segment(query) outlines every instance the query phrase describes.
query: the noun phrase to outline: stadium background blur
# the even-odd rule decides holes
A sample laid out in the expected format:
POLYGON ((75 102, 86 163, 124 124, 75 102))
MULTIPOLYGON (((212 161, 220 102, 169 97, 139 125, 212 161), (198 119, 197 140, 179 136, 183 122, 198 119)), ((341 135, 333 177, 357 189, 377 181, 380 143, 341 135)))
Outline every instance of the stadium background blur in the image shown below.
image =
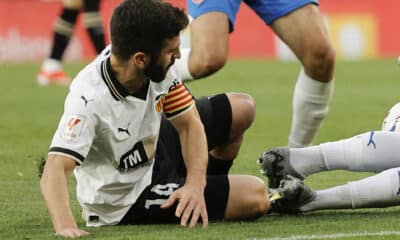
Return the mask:
MULTIPOLYGON (((394 56, 400 52, 400 32, 392 27, 397 20, 400 1, 396 0, 385 0, 381 1, 371 0, 320 0, 320 8, 326 18, 331 37, 339 58, 354 59, 394 56)), ((62 6, 59 0, 2 0, 0 4, 0 61, 12 61, 16 62, 45 59, 50 48, 53 23, 62 6)), ((288 49, 273 34, 255 14, 243 4, 236 21, 235 31, 232 35, 230 43, 230 51, 231 57, 246 57, 292 59, 294 58, 288 49)), ((90 44, 84 28, 77 27, 72 42, 66 54, 66 59, 73 60, 87 59, 93 56, 94 52, 90 44)), ((104 0, 101 6, 101 13, 103 17, 105 30, 108 35, 108 24, 113 8, 120 0, 104 0)), ((185 0, 169 0, 174 4, 185 8, 185 0)))
MULTIPOLYGON (((0 210, 0 239, 55 239, 54 232, 39 189, 37 166, 41 159, 46 157, 48 147, 63 110, 63 103, 69 88, 60 86, 39 87, 36 82, 36 75, 43 59, 47 57, 51 43, 52 27, 61 7, 60 0, 0 0, 0 210)), ((399 88, 400 68, 395 61, 400 52, 400 32, 397 25, 400 0, 320 0, 321 10, 327 21, 331 37, 338 55, 335 76, 335 91, 328 115, 314 144, 348 137, 373 129, 379 129, 387 110, 399 100, 399 88)), ((242 6, 230 43, 230 61, 221 71, 203 80, 188 83, 192 93, 197 96, 214 94, 219 92, 238 91, 251 94, 257 102, 257 117, 247 134, 239 155, 232 169, 233 173, 243 173, 261 176, 255 160, 266 147, 286 145, 291 119, 291 102, 294 85, 301 65, 296 61, 281 61, 295 59, 292 55, 263 23, 246 7, 242 6)), ((400 232, 398 227, 399 207, 383 209, 363 209, 351 211, 322 211, 299 216, 267 216, 252 222, 233 222, 211 223, 206 230, 199 227, 192 229, 184 229, 176 225, 114 227, 87 229, 91 234, 86 239, 243 239, 274 240, 329 239, 400 239, 400 232)), ((73 77, 94 55, 94 51, 80 20, 67 50, 64 68, 73 77)), ((368 176, 369 173, 349 173, 342 171, 334 171, 314 175, 305 182, 314 188, 319 189, 341 184, 368 176)), ((85 224, 79 216, 81 212, 75 194, 75 179, 70 177, 69 187, 73 212, 80 226, 85 224)), ((113 7, 121 0, 103 0, 101 7, 105 30, 108 36, 108 23, 113 7)), ((184 7, 186 0, 173 0, 172 3, 184 7)))

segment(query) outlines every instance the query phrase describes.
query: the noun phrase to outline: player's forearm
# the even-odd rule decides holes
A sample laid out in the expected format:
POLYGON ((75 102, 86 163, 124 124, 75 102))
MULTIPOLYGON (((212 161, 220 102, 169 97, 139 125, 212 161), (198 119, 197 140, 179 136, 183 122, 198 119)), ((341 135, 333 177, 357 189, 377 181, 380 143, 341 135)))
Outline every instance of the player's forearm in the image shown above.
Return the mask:
POLYGON ((40 182, 41 191, 47 206, 55 231, 57 232, 62 229, 69 228, 76 228, 77 226, 75 221, 70 207, 68 190, 67 183, 67 177, 63 171, 59 171, 53 170, 49 172, 47 168, 44 173, 40 182))
POLYGON ((187 170, 187 176, 186 183, 200 184, 205 186, 206 176, 208 158, 207 143, 206 138, 203 127, 199 119, 199 122, 194 123, 189 126, 185 132, 181 134, 181 141, 182 151, 186 166, 187 170))

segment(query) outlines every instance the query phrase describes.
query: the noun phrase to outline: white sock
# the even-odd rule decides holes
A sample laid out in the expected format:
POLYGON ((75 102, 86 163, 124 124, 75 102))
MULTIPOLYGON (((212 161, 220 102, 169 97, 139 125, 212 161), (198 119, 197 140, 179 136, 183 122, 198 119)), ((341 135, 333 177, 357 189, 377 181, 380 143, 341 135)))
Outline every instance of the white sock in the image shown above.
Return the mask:
POLYGON ((316 196, 314 200, 306 204, 299 209, 303 212, 325 209, 347 209, 352 207, 351 195, 350 186, 347 184, 338 186, 327 189, 321 190, 316 191, 316 196))
POLYGON ((300 148, 290 148, 290 163, 294 170, 298 173, 304 177, 311 175, 311 174, 327 170, 324 161, 320 146, 310 146, 312 147, 300 148))
POLYGON ((316 191, 316 196, 315 200, 301 207, 301 211, 306 211, 326 209, 364 208, 369 207, 386 207, 400 204, 400 168, 392 168, 376 175, 343 185, 324 190, 316 191))
POLYGON ((354 171, 379 172, 383 170, 400 166, 400 133, 387 131, 371 131, 351 138, 335 142, 325 143, 320 145, 326 168, 329 170, 341 169, 354 171))
POLYGON ((295 88, 293 98, 293 113, 291 131, 289 137, 289 147, 301 147, 310 145, 323 120, 328 112, 328 107, 333 90, 333 81, 326 83, 317 81, 306 75, 306 74, 303 68, 300 72, 295 88))
POLYGON ((400 168, 396 167, 382 172, 376 175, 357 181, 349 183, 351 190, 352 206, 353 208, 374 207, 383 207, 392 206, 400 203, 400 184, 400 168))
POLYGON ((45 71, 57 71, 62 69, 62 66, 60 61, 55 59, 47 58, 42 64, 42 69, 45 71))
POLYGON ((338 170, 336 169, 346 170, 368 172, 379 172, 388 169, 400 166, 400 137, 400 133, 387 131, 371 131, 351 138, 338 141, 325 143, 318 146, 314 146, 303 148, 290 148, 290 163, 294 170, 304 177, 308 176, 312 174, 326 170, 338 170))
POLYGON ((177 70, 178 75, 180 75, 182 79, 182 81, 189 81, 194 79, 190 72, 189 68, 189 64, 190 48, 181 48, 180 50, 181 54, 181 58, 180 59, 176 59, 174 65, 176 72, 177 70))

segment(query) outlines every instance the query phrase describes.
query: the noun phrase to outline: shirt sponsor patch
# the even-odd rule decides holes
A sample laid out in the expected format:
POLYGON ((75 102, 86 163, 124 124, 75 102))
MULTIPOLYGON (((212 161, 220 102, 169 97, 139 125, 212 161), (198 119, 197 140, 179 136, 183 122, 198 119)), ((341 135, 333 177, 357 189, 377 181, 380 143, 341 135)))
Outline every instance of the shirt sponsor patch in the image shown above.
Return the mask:
POLYGON ((84 116, 77 115, 73 114, 68 117, 67 120, 63 133, 61 135, 64 139, 77 142, 79 139, 80 134, 84 124, 85 118, 84 116))

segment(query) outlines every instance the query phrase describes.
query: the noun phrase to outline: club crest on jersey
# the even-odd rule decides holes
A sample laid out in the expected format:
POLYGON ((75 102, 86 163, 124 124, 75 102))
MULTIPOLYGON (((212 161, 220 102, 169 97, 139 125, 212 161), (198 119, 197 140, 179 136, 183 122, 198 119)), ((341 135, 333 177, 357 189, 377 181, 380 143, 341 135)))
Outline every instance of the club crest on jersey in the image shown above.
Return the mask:
POLYGON ((85 118, 84 116, 77 115, 73 114, 68 117, 67 120, 64 130, 61 135, 63 138, 72 141, 78 141, 79 137, 80 134, 83 127, 84 122, 85 118))
POLYGON ((160 95, 158 96, 157 96, 155 100, 156 100, 155 109, 158 112, 162 112, 163 110, 163 108, 165 100, 165 95, 160 95))

